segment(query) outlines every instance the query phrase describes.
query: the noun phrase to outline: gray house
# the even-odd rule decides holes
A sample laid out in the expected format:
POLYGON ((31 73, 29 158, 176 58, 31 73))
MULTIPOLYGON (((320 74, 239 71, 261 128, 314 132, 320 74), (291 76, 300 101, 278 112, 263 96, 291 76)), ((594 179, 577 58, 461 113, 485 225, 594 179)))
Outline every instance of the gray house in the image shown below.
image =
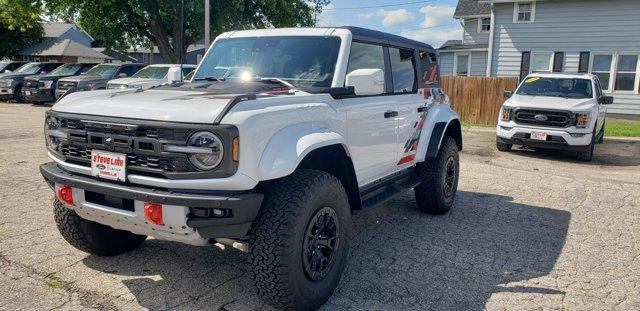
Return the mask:
POLYGON ((511 76, 522 77, 532 72, 590 72, 598 75, 606 92, 614 96, 615 100, 609 111, 613 113, 640 115, 640 0, 460 0, 455 16, 464 23, 464 36, 459 45, 451 43, 439 48, 442 75, 480 75, 483 70, 485 76, 511 76), (473 59, 482 52, 483 43, 487 45, 485 63, 473 59))
POLYGON ((45 22, 41 23, 44 33, 43 37, 45 38, 65 40, 65 39, 69 39, 76 42, 81 45, 88 47, 91 47, 91 44, 94 40, 90 35, 81 29, 75 24, 60 22, 45 22))

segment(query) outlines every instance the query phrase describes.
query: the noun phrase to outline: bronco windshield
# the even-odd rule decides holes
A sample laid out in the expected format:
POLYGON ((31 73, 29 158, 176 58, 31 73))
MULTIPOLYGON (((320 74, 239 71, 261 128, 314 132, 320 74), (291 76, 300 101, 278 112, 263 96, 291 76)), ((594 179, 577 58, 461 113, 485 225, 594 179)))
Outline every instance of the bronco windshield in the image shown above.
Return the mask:
POLYGON ((578 99, 585 98, 593 98, 593 93, 592 84, 590 79, 572 78, 563 78, 541 77, 533 76, 535 77, 528 77, 520 86, 516 93, 519 95, 542 96, 553 97, 574 98, 578 99))
POLYGON ((145 67, 136 73, 131 77, 136 78, 157 79, 164 79, 164 78, 167 74, 169 67, 145 67))
POLYGON ((99 76, 103 78, 106 78, 111 77, 118 68, 118 65, 110 65, 102 64, 94 67, 88 71, 87 70, 86 75, 91 76, 99 76))
POLYGON ((283 80, 296 86, 315 87, 330 87, 332 82, 336 62, 340 45, 340 37, 295 36, 279 36, 275 37, 258 37, 236 38, 218 40, 202 62, 193 79, 228 79, 252 77, 257 78, 275 78, 283 80))

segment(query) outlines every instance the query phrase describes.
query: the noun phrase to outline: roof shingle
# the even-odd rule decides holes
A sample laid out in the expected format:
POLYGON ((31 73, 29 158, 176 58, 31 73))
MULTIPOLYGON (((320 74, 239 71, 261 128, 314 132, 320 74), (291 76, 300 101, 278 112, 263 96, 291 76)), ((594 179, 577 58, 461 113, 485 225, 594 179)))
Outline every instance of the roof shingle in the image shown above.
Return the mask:
POLYGON ((19 55, 44 56, 69 56, 104 59, 112 59, 112 58, 90 48, 69 39, 63 39, 65 40, 49 38, 38 44, 24 49, 17 53, 19 55))
POLYGON ((459 0, 459 1, 454 14, 454 18, 462 18, 467 16, 471 16, 488 15, 491 13, 491 9, 490 4, 486 3, 479 3, 478 0, 459 0))

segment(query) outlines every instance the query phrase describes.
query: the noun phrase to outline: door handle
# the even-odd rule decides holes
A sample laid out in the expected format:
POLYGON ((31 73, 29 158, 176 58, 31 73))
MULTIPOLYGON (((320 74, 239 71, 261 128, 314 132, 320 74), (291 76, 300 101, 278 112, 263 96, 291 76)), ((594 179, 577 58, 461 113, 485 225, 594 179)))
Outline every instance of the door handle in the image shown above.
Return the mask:
POLYGON ((384 113, 384 118, 390 118, 398 116, 398 112, 396 111, 388 111, 384 113))
POLYGON ((417 108, 418 113, 422 113, 428 111, 428 107, 424 106, 417 108))

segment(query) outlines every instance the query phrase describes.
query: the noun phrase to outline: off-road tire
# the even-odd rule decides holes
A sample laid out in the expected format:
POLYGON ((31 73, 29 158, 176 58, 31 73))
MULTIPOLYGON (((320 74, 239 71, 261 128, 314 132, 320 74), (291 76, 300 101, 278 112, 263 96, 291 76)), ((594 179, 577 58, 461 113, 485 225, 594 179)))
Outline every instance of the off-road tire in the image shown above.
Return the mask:
POLYGON ((598 145, 599 144, 603 143, 605 132, 606 122, 604 122, 603 125, 601 132, 599 133, 599 137, 597 141, 598 145))
POLYGON ((511 144, 502 143, 497 141, 496 144, 497 151, 498 150, 502 152, 506 152, 511 151, 513 145, 511 144))
POLYGON ((318 170, 300 169, 289 176, 266 184, 264 188, 265 197, 260 211, 252 226, 251 233, 249 258, 254 282, 258 292, 264 300, 276 308, 300 310, 316 309, 323 305, 332 294, 338 284, 347 260, 349 236, 351 229, 350 209, 347 195, 340 181, 330 174, 318 170), (321 280, 313 281, 305 269, 303 261, 303 247, 308 225, 315 219, 314 215, 325 207, 331 207, 337 216, 339 231, 338 243, 325 277, 321 280))
POLYGON ((417 165, 417 173, 422 183, 414 188, 415 199, 418 207, 422 212, 439 215, 446 214, 452 207, 457 189, 459 174, 459 157, 457 144, 453 138, 449 137, 444 137, 441 147, 435 159, 428 159, 424 162, 417 165), (453 161, 455 174, 452 187, 450 191, 445 191, 445 185, 447 177, 447 166, 450 160, 453 161))
POLYGON ((91 221, 82 218, 74 211, 64 206, 57 198, 54 202, 54 217, 59 231, 65 240, 70 244, 81 251, 100 256, 112 256, 124 253, 134 249, 140 245, 147 237, 143 235, 137 235, 127 231, 119 230, 91 221))

